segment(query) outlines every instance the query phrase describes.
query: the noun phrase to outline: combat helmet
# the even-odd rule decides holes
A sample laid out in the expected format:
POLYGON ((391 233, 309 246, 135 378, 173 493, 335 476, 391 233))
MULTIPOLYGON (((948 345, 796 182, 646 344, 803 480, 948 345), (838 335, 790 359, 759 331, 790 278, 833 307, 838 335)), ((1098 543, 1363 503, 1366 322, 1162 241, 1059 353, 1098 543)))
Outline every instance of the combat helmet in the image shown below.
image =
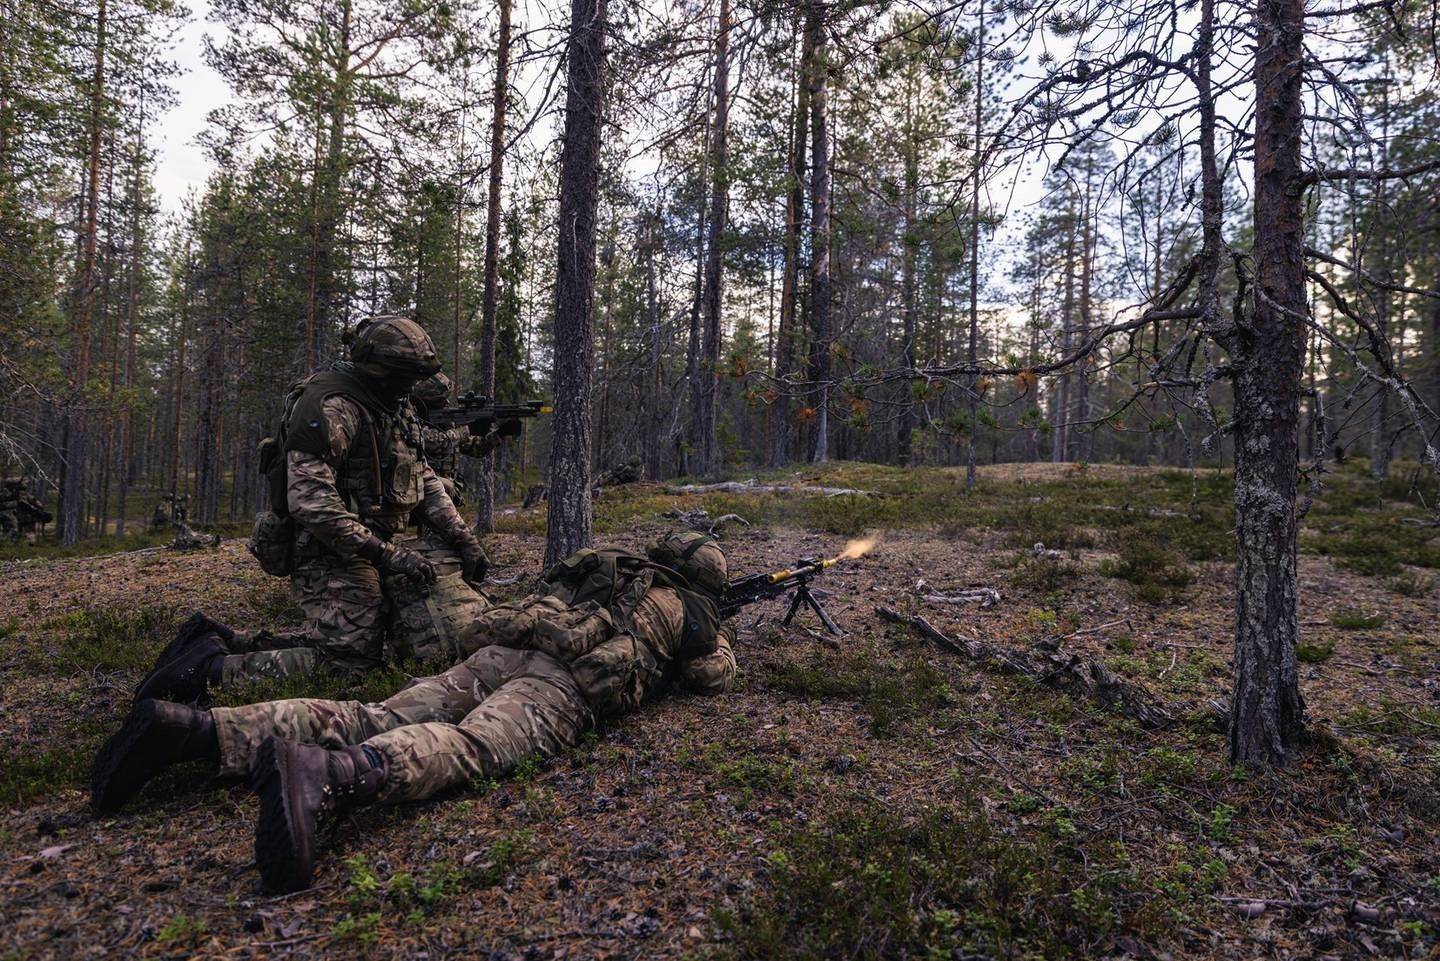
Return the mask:
POLYGON ((412 399, 430 409, 438 409, 446 406, 453 386, 449 378, 442 372, 437 372, 418 383, 411 392, 412 399))
POLYGON ((679 573, 693 586, 717 598, 723 597, 728 581, 728 564, 723 552, 713 537, 695 532, 677 532, 669 534, 650 545, 646 553, 652 561, 679 573))
POLYGON ((433 342, 421 326, 409 318, 392 315, 381 315, 363 321, 350 348, 350 359, 361 372, 385 381, 390 386, 404 385, 405 394, 417 382, 440 371, 441 367, 433 342))

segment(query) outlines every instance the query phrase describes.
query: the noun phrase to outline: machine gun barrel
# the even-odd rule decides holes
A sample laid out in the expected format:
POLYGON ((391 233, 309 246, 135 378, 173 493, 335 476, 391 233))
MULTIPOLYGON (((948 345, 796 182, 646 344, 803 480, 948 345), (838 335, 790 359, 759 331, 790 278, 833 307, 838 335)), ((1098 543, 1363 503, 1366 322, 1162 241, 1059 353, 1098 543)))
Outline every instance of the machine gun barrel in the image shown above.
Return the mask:
POLYGON ((842 633, 810 590, 809 581, 841 560, 837 557, 826 559, 803 559, 794 566, 776 572, 755 574, 729 582, 724 600, 720 606, 721 619, 732 617, 747 606, 756 602, 781 596, 793 590, 794 595, 783 623, 788 624, 802 605, 807 605, 817 613, 828 630, 837 635, 842 633))

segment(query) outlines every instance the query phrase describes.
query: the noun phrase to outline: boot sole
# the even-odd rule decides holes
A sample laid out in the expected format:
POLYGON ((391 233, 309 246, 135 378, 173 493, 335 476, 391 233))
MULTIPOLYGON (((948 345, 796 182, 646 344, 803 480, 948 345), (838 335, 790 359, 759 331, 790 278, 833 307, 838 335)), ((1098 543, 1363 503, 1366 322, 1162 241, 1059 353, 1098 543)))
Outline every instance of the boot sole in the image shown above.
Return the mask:
POLYGON ((108 813, 118 809, 137 794, 164 766, 147 766, 130 772, 130 779, 122 777, 128 760, 137 746, 153 727, 156 717, 153 705, 148 708, 140 708, 132 712, 115 734, 111 736, 97 754, 92 770, 91 785, 91 807, 97 813, 108 813))
POLYGON ((303 854, 298 851, 291 807, 286 801, 286 784, 290 776, 290 752, 284 749, 276 738, 270 737, 263 742, 255 763, 255 786, 261 792, 259 817, 256 824, 255 855, 264 890, 276 894, 287 894, 310 887, 313 864, 307 867, 303 854))

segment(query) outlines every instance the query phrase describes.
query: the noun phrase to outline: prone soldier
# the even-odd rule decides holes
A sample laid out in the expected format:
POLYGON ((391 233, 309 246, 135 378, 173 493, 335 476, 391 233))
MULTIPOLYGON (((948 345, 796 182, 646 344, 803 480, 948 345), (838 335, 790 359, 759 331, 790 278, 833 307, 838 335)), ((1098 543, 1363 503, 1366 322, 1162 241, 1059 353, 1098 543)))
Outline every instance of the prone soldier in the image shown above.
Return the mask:
POLYGON ((420 427, 408 399, 415 384, 440 370, 433 342, 419 325, 404 317, 379 316, 363 325, 350 350, 350 359, 300 381, 287 395, 279 435, 262 443, 261 468, 270 482, 271 510, 258 514, 250 547, 267 573, 290 577, 291 594, 306 616, 303 630, 288 634, 235 631, 198 614, 190 619, 141 686, 136 696, 189 700, 203 695, 207 687, 330 670, 358 674, 381 666, 391 606, 386 594, 407 586, 426 595, 410 599, 422 606, 437 607, 429 590, 443 579, 448 604, 471 617, 487 605, 473 586, 482 583, 489 560, 424 458, 420 427), (431 536, 422 542, 403 535, 412 512, 423 518, 431 536))
POLYGON ((186 760, 218 760, 222 776, 246 775, 261 799, 255 849, 263 883, 270 891, 289 892, 310 886, 321 822, 352 806, 422 800, 477 778, 501 778, 529 754, 551 755, 573 745, 598 720, 622 715, 677 683, 700 693, 728 691, 735 675, 734 632, 718 614, 727 584, 727 559, 709 536, 684 532, 656 541, 643 556, 613 549, 581 551, 545 572, 540 591, 515 604, 490 608, 465 633, 470 656, 441 675, 420 679, 381 703, 294 699, 202 711, 185 704, 142 699, 97 755, 92 772, 92 805, 97 812, 114 812, 163 769, 186 760))

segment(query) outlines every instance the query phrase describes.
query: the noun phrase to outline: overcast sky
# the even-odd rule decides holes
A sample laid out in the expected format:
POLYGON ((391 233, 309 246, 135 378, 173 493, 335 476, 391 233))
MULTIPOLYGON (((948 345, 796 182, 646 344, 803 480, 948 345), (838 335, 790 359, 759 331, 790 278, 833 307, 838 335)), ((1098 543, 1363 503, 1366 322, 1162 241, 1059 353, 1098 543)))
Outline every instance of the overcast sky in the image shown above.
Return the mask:
POLYGON ((202 38, 207 31, 214 32, 216 28, 207 22, 209 7, 207 0, 193 0, 191 18, 177 38, 174 56, 183 72, 174 82, 178 96, 177 104, 167 115, 157 135, 158 164, 156 182, 158 196, 164 210, 173 213, 180 210, 187 195, 193 190, 198 193, 210 172, 210 162, 196 138, 205 130, 208 111, 229 101, 229 89, 222 79, 204 63, 202 38))

